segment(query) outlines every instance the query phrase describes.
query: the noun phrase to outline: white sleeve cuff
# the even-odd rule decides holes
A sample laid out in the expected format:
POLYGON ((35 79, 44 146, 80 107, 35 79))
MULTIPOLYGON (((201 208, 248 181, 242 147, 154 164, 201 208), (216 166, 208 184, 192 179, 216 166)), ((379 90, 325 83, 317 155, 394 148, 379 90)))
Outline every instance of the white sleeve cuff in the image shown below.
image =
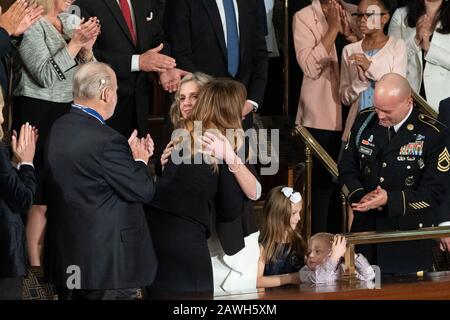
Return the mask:
POLYGON ((145 160, 141 159, 135 159, 136 163, 138 161, 143 162, 146 166, 147 164, 147 162, 145 160))
POLYGON ((438 225, 439 227, 446 226, 450 226, 450 221, 445 221, 443 222, 442 222, 438 225))
POLYGON ((34 167, 33 163, 27 162, 22 162, 18 164, 17 169, 20 170, 20 167, 23 165, 28 165, 34 168, 34 167))
POLYGON ((131 72, 136 72, 140 71, 139 66, 139 61, 140 55, 134 55, 132 56, 131 65, 131 72))
POLYGON ((255 201, 259 199, 261 197, 262 191, 262 187, 258 180, 256 180, 256 197, 255 201))
POLYGON ((257 111, 259 107, 258 103, 254 102, 256 101, 250 100, 246 100, 254 106, 254 110, 255 112, 257 111))

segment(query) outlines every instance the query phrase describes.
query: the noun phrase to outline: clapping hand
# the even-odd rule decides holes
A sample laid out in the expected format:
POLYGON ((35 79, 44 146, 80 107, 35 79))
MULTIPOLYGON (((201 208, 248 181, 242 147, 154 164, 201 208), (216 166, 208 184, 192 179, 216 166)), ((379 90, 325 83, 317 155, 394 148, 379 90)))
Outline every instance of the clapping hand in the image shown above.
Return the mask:
POLYGON ((342 28, 342 20, 341 22, 342 16, 341 11, 342 9, 340 5, 334 0, 330 0, 330 5, 328 9, 324 11, 324 14, 326 18, 328 25, 330 29, 340 31, 342 28))
POLYGON ((86 22, 83 17, 79 26, 75 30, 73 35, 72 40, 76 43, 82 48, 89 49, 89 47, 92 48, 93 43, 97 37, 100 33, 100 25, 99 20, 95 17, 91 17, 86 22))
POLYGON ((36 128, 31 126, 28 122, 21 127, 19 137, 17 137, 17 133, 14 129, 11 142, 12 150, 14 155, 19 161, 19 163, 25 162, 29 163, 33 163, 33 159, 35 154, 36 143, 38 138, 38 132, 36 128))
POLYGON ((154 143, 149 133, 145 138, 137 138, 138 133, 135 129, 128 140, 128 143, 131 149, 134 160, 143 160, 147 163, 149 158, 153 155, 154 149, 154 143))
POLYGON ((369 68, 371 64, 371 61, 363 54, 352 54, 349 58, 350 61, 355 61, 356 65, 362 69, 362 71, 366 72, 369 68))
POLYGON ((147 134, 147 135, 144 140, 145 142, 145 146, 147 149, 149 153, 149 157, 151 157, 153 155, 154 151, 154 142, 150 135, 151 134, 147 134))
POLYGON ((28 13, 24 16, 13 34, 15 36, 19 36, 25 32, 30 27, 36 22, 40 19, 44 11, 43 7, 35 3, 28 7, 28 13))
POLYGON ((368 211, 374 209, 382 210, 382 206, 387 205, 388 196, 386 191, 379 186, 375 190, 367 194, 357 203, 352 203, 351 205, 353 210, 361 212, 368 211))
POLYGON ((93 47, 97 39, 101 32, 101 28, 100 21, 96 18, 98 17, 93 17, 87 22, 91 22, 86 27, 86 28, 90 28, 92 24, 92 28, 94 28, 94 30, 92 38, 84 43, 82 49, 89 52, 92 52, 93 47))
POLYGON ((430 39, 432 32, 432 22, 430 18, 425 14, 420 17, 416 24, 416 34, 415 38, 416 42, 420 47, 426 51, 428 51, 430 44, 430 39))
POLYGON ((9 35, 17 35, 18 33, 19 27, 24 19, 25 19, 26 15, 30 13, 30 9, 28 7, 28 3, 24 0, 18 0, 12 4, 10 8, 3 14, 1 6, 0 8, 0 27, 6 30, 9 35))

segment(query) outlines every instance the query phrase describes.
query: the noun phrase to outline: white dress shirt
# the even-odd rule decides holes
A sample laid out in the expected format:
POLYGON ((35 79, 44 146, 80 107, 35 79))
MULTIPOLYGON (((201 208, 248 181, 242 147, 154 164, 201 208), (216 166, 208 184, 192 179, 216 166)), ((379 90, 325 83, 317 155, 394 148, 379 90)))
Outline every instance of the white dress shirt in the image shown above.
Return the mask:
POLYGON ((394 129, 396 133, 397 133, 400 128, 409 117, 411 115, 413 108, 411 105, 410 110, 405 118, 400 122, 396 125, 394 125, 394 129))

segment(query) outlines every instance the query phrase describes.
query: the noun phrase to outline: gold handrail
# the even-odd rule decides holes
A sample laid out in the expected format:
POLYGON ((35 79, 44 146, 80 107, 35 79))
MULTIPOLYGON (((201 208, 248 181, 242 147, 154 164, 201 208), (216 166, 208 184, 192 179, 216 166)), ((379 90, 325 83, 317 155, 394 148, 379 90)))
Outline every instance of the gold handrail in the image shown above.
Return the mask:
POLYGON ((425 239, 441 238, 442 237, 450 236, 450 226, 445 226, 441 227, 431 227, 418 229, 414 230, 410 230, 381 232, 365 232, 349 233, 345 234, 346 239, 348 244, 358 245, 361 244, 371 244, 391 242, 405 241, 409 241, 425 239))
POLYGON ((423 228, 415 230, 381 232, 368 232, 350 233, 344 234, 347 240, 347 249, 345 255, 345 261, 347 276, 351 279, 355 278, 356 272, 354 261, 355 253, 355 245, 362 244, 370 244, 405 241, 411 241, 425 239, 436 239, 450 236, 450 227, 446 226, 444 227, 435 227, 423 228))
MULTIPOLYGON (((296 126, 291 135, 301 137, 306 145, 305 152, 305 168, 306 172, 305 177, 304 191, 305 207, 305 235, 307 240, 309 240, 311 233, 311 227, 312 207, 311 203, 312 185, 312 165, 313 167, 312 154, 316 155, 333 177, 338 178, 338 168, 336 162, 331 157, 315 139, 304 126, 296 126)), ((342 205, 342 216, 343 214, 342 228, 343 232, 347 232, 347 212, 346 195, 341 195, 342 205)))
POLYGON ((293 132, 293 136, 300 136, 306 144, 310 147, 312 151, 320 160, 325 166, 332 176, 336 178, 338 177, 338 168, 336 163, 331 157, 323 148, 314 138, 305 127, 300 126, 296 126, 293 132))
POLYGON ((437 118, 438 114, 427 102, 423 97, 416 93, 417 92, 412 91, 412 95, 413 99, 419 106, 424 112, 430 115, 435 118, 437 118))

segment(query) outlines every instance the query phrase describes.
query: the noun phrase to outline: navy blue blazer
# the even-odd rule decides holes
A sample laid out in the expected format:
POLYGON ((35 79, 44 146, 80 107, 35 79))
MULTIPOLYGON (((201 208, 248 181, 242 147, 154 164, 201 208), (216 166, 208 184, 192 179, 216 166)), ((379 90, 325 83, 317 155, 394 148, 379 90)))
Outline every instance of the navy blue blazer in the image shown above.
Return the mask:
POLYGON ((150 202, 155 192, 154 183, 146 165, 142 162, 134 161, 128 142, 120 133, 80 110, 72 108, 71 112, 58 119, 53 125, 46 144, 45 160, 46 176, 45 182, 48 192, 47 227, 44 254, 44 266, 46 274, 56 286, 66 286, 66 282, 71 273, 66 273, 73 264, 81 269, 81 289, 106 289, 137 288, 152 284, 155 275, 157 262, 142 204, 150 202))
POLYGON ((36 181, 34 169, 31 165, 22 165, 19 172, 11 165, 10 158, 7 146, 0 142, 0 278, 4 278, 24 276, 26 272, 25 244, 24 227, 20 214, 27 211, 31 207, 36 188, 36 181))

